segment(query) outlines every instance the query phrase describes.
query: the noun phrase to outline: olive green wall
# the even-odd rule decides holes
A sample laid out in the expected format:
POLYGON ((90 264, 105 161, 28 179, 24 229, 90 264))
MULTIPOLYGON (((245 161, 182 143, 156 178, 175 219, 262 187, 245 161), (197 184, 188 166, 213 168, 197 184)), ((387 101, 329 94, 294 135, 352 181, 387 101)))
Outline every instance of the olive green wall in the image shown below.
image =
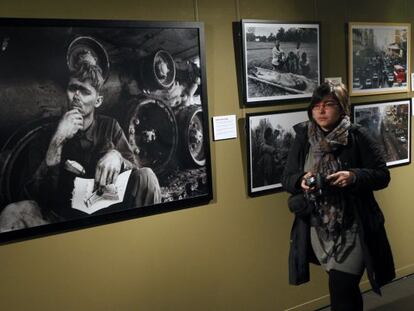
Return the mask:
MULTIPOLYGON (((0 246, 0 310, 9 310, 259 310, 312 310, 328 303, 327 275, 318 268, 312 268, 312 282, 298 287, 288 286, 287 263, 290 227, 293 218, 286 208, 287 193, 280 193, 250 199, 246 193, 246 178, 245 137, 240 125, 239 139, 211 142, 214 198, 209 205, 44 237, 0 246)), ((238 94, 231 23, 242 18, 293 21, 322 21, 322 76, 341 76, 346 79, 345 21, 409 22, 414 19, 414 6, 407 0, 340 1, 336 0, 147 0, 89 1, 73 0, 66 2, 51 0, 24 1, 20 0, 1 0, 0 15, 10 17, 78 18, 204 21, 206 35, 208 94, 210 116, 234 114, 242 120, 247 112, 287 109, 287 105, 252 109, 240 108, 238 94)), ((414 172, 413 165, 391 169, 392 181, 388 188, 376 194, 387 220, 386 224, 394 253, 398 277, 414 272, 413 225, 414 212, 411 194, 414 172)), ((412 93, 356 98, 354 102, 411 97, 412 93)), ((292 106, 304 108, 304 102, 292 106)))

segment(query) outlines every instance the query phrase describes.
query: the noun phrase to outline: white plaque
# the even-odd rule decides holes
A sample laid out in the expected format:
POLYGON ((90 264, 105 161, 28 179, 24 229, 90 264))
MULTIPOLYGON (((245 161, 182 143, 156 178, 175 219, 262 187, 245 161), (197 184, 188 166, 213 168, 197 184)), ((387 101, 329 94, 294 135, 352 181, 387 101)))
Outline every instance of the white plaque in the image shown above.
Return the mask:
POLYGON ((237 138, 236 121, 236 115, 227 115, 225 116, 217 116, 213 117, 213 128, 214 140, 220 140, 237 138))
POLYGON ((338 84, 342 83, 342 78, 340 77, 326 77, 324 80, 324 82, 330 82, 334 84, 338 84))
POLYGON ((411 91, 414 91, 414 73, 411 73, 411 91))
POLYGON ((414 100, 414 98, 412 98, 411 101, 411 108, 412 116, 414 116, 414 108, 413 110, 414 106, 413 108, 414 100))

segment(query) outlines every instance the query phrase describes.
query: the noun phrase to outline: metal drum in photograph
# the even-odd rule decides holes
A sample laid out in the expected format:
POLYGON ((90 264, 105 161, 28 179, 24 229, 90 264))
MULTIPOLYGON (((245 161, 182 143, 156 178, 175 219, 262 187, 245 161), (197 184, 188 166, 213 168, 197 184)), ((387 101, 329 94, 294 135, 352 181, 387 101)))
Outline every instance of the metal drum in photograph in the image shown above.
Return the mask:
POLYGON ((139 99, 134 99, 129 103, 133 106, 128 117, 128 140, 141 166, 149 167, 153 169, 155 173, 162 173, 169 165, 173 159, 178 145, 178 134, 177 125, 174 114, 169 106, 163 101, 149 98, 143 98, 139 99))
POLYGON ((168 88, 172 86, 175 80, 176 76, 176 68, 175 63, 170 53, 164 50, 160 50, 152 54, 141 59, 140 63, 140 67, 138 77, 139 84, 145 89, 155 90, 158 89, 164 89, 168 88))
POLYGON ((33 162, 33 158, 30 151, 33 145, 38 145, 40 135, 56 121, 56 118, 48 118, 46 119, 39 119, 16 131, 4 145, 1 150, 1 154, 5 154, 7 155, 1 163, 0 172, 0 193, 4 196, 5 204, 22 199, 21 197, 24 183, 35 173, 29 171, 29 159, 33 162))
POLYGON ((180 136, 180 150, 186 166, 204 166, 206 162, 204 147, 203 122, 202 109, 200 105, 192 105, 180 108, 176 113, 180 136))

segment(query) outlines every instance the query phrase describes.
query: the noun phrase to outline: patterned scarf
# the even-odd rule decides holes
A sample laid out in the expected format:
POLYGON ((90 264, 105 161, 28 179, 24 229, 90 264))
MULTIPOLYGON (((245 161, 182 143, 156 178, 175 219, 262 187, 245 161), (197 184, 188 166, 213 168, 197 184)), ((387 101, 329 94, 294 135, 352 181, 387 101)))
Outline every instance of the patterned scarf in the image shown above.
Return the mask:
MULTIPOLYGON (((323 132, 315 122, 310 122, 308 129, 308 133, 310 148, 314 161, 312 172, 320 174, 325 177, 341 169, 341 162, 335 157, 335 153, 341 146, 345 146, 348 142, 348 131, 351 125, 349 117, 345 116, 340 122, 337 127, 327 134, 323 132)), ((325 241, 336 241, 341 234, 344 215, 344 199, 341 191, 334 187, 327 186, 322 188, 322 193, 318 195, 310 193, 308 199, 315 205, 315 214, 313 218, 313 222, 318 232, 319 238, 325 241)))

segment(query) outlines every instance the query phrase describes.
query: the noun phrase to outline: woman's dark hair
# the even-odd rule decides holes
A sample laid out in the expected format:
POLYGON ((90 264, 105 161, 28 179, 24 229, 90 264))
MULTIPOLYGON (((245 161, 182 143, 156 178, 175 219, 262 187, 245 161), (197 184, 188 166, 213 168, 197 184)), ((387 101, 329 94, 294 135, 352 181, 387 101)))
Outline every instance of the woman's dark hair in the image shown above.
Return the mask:
POLYGON ((337 100, 342 114, 349 116, 350 114, 350 102, 347 88, 343 83, 335 84, 331 82, 324 82, 314 90, 308 110, 307 109, 309 119, 313 121, 312 114, 312 109, 317 103, 321 102, 324 97, 330 95, 336 100, 337 100))

